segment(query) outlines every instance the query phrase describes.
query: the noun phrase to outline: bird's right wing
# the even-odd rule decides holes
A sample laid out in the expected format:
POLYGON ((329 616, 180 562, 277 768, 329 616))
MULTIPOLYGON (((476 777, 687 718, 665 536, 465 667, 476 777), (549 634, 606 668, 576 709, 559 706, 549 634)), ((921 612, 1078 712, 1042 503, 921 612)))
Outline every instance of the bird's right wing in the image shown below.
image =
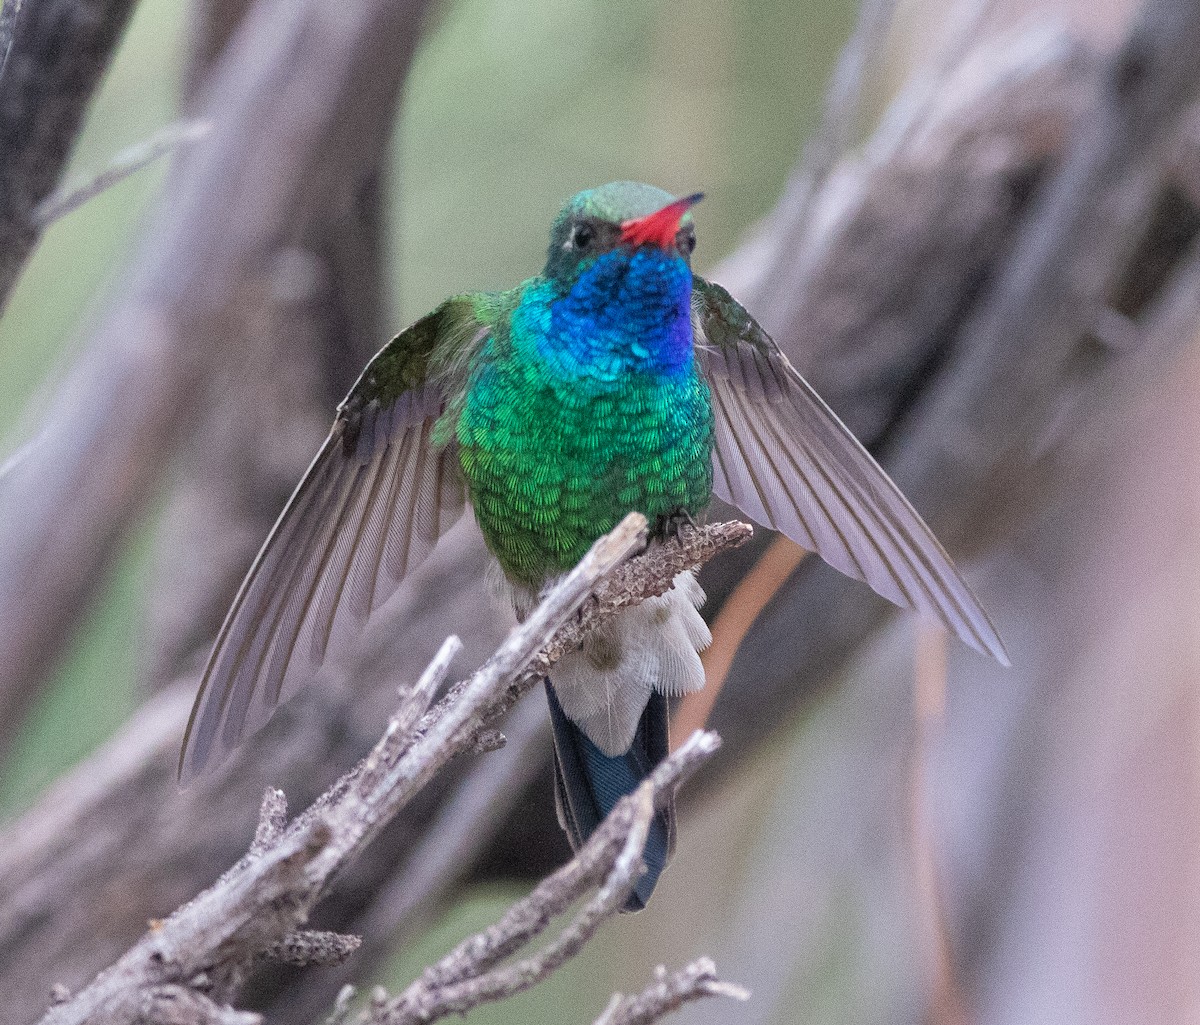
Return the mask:
POLYGON ((333 638, 356 634, 373 611, 394 593, 403 577, 425 559, 441 535, 461 517, 466 503, 453 444, 436 449, 431 434, 446 404, 446 394, 488 334, 503 306, 503 295, 479 294, 454 297, 399 335, 372 359, 338 410, 335 423, 257 555, 217 636, 186 730, 178 768, 181 782, 192 779, 207 765, 220 761, 245 737, 265 725, 275 708, 315 675, 333 638))

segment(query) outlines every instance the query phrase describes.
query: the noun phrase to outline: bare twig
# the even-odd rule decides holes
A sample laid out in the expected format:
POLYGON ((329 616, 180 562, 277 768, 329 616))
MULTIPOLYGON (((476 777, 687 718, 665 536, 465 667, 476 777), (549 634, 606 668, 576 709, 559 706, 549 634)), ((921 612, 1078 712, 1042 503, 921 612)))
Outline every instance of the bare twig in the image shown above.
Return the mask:
POLYGON ((287 817, 287 802, 285 794, 277 788, 268 788, 264 795, 260 808, 258 825, 250 849, 252 855, 258 854, 269 848, 278 841, 286 825, 287 817))
POLYGON ((360 1025, 425 1025, 453 1013, 462 1014, 482 1003, 506 998, 535 985, 580 951, 602 922, 618 912, 643 870, 642 855, 655 805, 661 802, 718 747, 716 734, 697 732, 663 763, 637 792, 623 799, 573 860, 537 886, 527 897, 515 903, 493 927, 464 941, 394 999, 376 1003, 359 1018, 360 1025), (543 933, 555 916, 564 912, 591 887, 602 881, 602 885, 555 940, 537 954, 502 968, 500 963, 543 933))
POLYGON ((198 991, 185 986, 169 984, 155 987, 145 992, 138 1008, 136 1022, 157 1025, 262 1025, 262 1016, 256 1013, 240 1011, 226 1005, 219 1004, 198 991))
POLYGON ((342 964, 361 946, 360 937, 327 931, 301 930, 290 934, 268 946, 262 953, 264 959, 301 967, 315 966, 330 967, 342 964))
POLYGON ((593 1025, 647 1025, 658 1020, 687 1003, 709 996, 721 996, 744 1002, 750 998, 750 992, 741 986, 722 981, 717 977, 715 964, 708 957, 698 959, 679 970, 669 973, 661 965, 656 971, 655 980, 639 994, 632 996, 614 995, 608 1006, 593 1025))
POLYGON ((33 212, 33 220, 39 229, 43 230, 96 196, 141 170, 158 159, 207 136, 212 128, 210 122, 192 120, 169 125, 148 138, 118 153, 106 168, 88 180, 62 187, 44 199, 33 212))
POLYGON ((416 980, 404 992, 363 1018, 363 1025, 423 1025, 453 1013, 462 1014, 480 1004, 515 995, 544 979, 582 948, 604 919, 614 916, 632 890, 642 870, 642 855, 654 809, 652 787, 644 786, 631 798, 626 798, 605 825, 608 836, 598 831, 574 860, 538 886, 527 898, 514 904, 494 927, 466 940, 416 980), (602 885, 565 930, 544 950, 511 966, 498 967, 499 962, 540 935, 554 916, 562 913, 591 886, 606 865, 608 878, 601 874, 602 885), (613 837, 624 839, 614 859, 613 837))
MULTIPOLYGON (((519 805, 535 777, 547 769, 544 756, 549 749, 549 726, 540 695, 534 693, 523 699, 504 721, 504 748, 493 757, 478 762, 456 782, 454 787, 403 859, 403 867, 376 890, 371 906, 353 926, 363 934, 364 944, 358 962, 375 963, 419 929, 457 883, 464 879, 519 805)), ((344 967, 294 980, 272 1002, 272 1013, 282 1020, 301 1020, 307 1008, 322 1006, 332 986, 362 973, 358 965, 344 967)))
MULTIPOLYGON (((300 816, 279 831, 283 805, 273 791, 265 796, 254 849, 211 888, 170 916, 94 982, 46 1013, 45 1025, 135 1020, 135 1009, 149 992, 204 976, 212 998, 228 997, 240 981, 246 960, 270 952, 278 955, 294 934, 337 875, 450 759, 463 752, 544 673, 546 651, 563 651, 563 635, 579 638, 583 627, 574 613, 598 584, 645 543, 646 521, 640 514, 630 514, 613 532, 601 538, 577 567, 560 581, 482 668, 453 689, 430 711, 420 715, 447 666, 457 641, 451 638, 401 705, 370 755, 300 816)), ((702 734, 651 775, 656 800, 665 800, 669 790, 716 749, 716 737, 702 734)), ((662 577, 653 585, 643 567, 633 567, 609 586, 605 608, 592 611, 593 620, 622 607, 634 589, 667 590, 677 571, 673 560, 660 554, 657 560, 662 577)), ((621 904, 623 892, 604 890, 605 900, 621 904)))

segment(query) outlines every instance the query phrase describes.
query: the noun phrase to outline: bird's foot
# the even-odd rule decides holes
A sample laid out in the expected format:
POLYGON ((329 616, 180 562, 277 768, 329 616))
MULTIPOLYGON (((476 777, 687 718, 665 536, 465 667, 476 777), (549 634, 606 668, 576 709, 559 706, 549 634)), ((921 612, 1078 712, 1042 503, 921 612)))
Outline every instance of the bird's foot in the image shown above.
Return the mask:
POLYGON ((651 535, 654 540, 664 541, 669 540, 679 540, 684 526, 697 529, 697 522, 685 508, 679 508, 671 513, 658 517, 655 522, 651 535))

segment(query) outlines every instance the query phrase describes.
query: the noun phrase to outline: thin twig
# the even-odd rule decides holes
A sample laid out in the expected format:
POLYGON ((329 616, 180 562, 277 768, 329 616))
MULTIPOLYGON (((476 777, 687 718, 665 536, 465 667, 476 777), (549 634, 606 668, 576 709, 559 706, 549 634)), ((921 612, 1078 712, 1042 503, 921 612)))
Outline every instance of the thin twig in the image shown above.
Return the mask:
POLYGON ((116 49, 134 5, 134 0, 83 0, 25 3, 20 0, 4 0, 0 21, 0 312, 5 308, 16 283, 42 234, 32 215, 35 208, 56 187, 82 127, 90 101, 116 49))
POLYGON ((574 864, 544 880, 528 897, 512 906, 494 927, 467 940, 427 971, 394 1000, 361 1019, 361 1025, 425 1025, 453 1013, 462 1014, 474 1007, 522 992, 546 977, 582 948, 604 919, 614 916, 633 888, 642 870, 642 855, 654 810, 653 793, 647 784, 629 799, 633 814, 614 815, 610 832, 625 833, 624 844, 613 861, 611 836, 596 833, 577 859, 581 863, 610 861, 611 867, 601 887, 580 913, 550 946, 533 956, 508 967, 491 967, 513 950, 525 945, 544 930, 552 917, 566 909, 593 880, 595 870, 579 872, 574 864))
POLYGON ((168 125, 150 137, 119 152, 106 168, 88 180, 57 189, 36 207, 32 216, 34 224, 41 230, 70 213, 96 196, 136 173, 160 158, 206 137, 211 131, 211 122, 203 120, 190 120, 168 125))
POLYGON ((625 901, 643 870, 642 855, 653 810, 719 746, 715 733, 697 732, 654 772, 636 793, 622 799, 573 860, 538 885, 528 896, 515 903, 494 926, 465 940, 393 1000, 377 1001, 358 1018, 358 1025, 425 1025, 453 1013, 462 1014, 484 1002, 506 998, 537 984, 577 953, 595 933, 602 922, 614 916, 625 901), (603 880, 597 892, 548 947, 514 964, 502 967, 500 963, 543 933, 556 915, 561 914, 590 888, 603 880))
POLYGON ((290 934, 267 947, 263 952, 264 959, 301 967, 313 966, 328 967, 339 965, 346 961, 361 945, 361 937, 323 930, 301 930, 290 934))

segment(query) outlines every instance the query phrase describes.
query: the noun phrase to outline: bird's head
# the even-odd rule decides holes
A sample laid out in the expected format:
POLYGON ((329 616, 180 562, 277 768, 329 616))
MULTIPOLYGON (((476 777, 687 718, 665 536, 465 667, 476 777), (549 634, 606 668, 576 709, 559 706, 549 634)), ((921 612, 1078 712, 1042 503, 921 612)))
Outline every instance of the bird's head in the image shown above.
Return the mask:
POLYGON ((631 254, 644 247, 688 263, 695 246, 695 229, 689 209, 704 196, 700 193, 677 199, 663 190, 643 183, 620 181, 578 193, 561 210, 552 227, 544 276, 567 289, 603 255, 616 251, 631 254))

